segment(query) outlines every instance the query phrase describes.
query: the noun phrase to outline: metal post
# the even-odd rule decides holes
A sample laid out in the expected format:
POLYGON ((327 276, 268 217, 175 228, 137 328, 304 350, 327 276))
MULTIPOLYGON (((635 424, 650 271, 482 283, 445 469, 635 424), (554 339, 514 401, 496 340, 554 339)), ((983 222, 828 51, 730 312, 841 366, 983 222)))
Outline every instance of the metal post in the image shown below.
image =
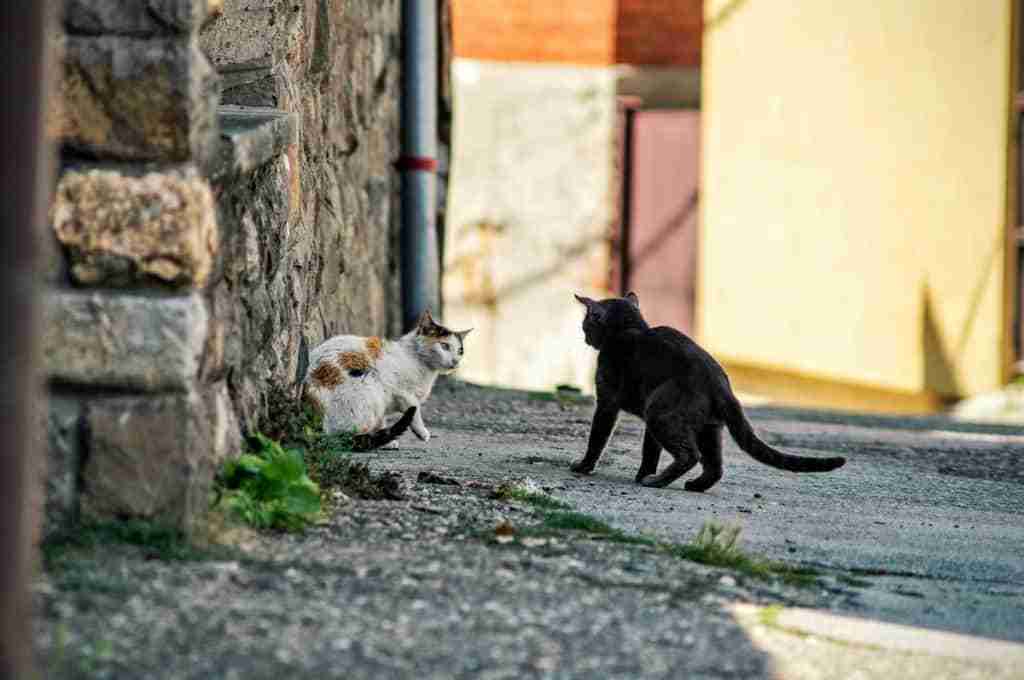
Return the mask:
POLYGON ((641 98, 623 96, 618 98, 618 103, 623 116, 623 122, 621 146, 621 176, 619 246, 619 268, 618 295, 624 295, 630 290, 632 269, 631 242, 633 183, 633 156, 635 113, 641 105, 641 98))
POLYGON ((403 329, 410 329, 424 309, 433 308, 436 312, 439 299, 439 269, 436 227, 435 175, 437 164, 437 2, 422 0, 402 0, 402 38, 403 58, 401 123, 402 157, 397 164, 402 174, 401 280, 403 307, 403 329))
POLYGON ((8 0, 0 4, 0 21, 9 42, 0 92, 0 149, 0 184, 5 190, 0 206, 0 326, 0 440, 0 542, 0 676, 7 678, 32 677, 31 612, 28 591, 32 544, 29 465, 40 452, 34 451, 33 414, 38 386, 36 353, 38 349, 36 288, 35 237, 44 215, 43 204, 49 182, 43 128, 46 66, 45 24, 50 3, 45 0, 8 0))

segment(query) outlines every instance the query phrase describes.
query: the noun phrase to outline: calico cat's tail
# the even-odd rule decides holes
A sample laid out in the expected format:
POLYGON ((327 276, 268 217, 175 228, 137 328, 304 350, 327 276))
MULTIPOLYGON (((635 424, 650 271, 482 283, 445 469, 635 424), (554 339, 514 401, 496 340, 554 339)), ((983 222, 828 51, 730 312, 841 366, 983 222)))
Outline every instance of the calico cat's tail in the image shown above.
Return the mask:
POLYGON ((779 469, 796 472, 826 472, 841 467, 847 461, 842 457, 830 457, 818 458, 804 457, 783 453, 763 442, 753 430, 738 401, 731 394, 722 408, 724 418, 730 434, 741 448, 759 462, 779 469))
POLYGON ((399 420, 391 426, 374 432, 354 436, 352 447, 356 452, 368 451, 385 445, 403 434, 410 424, 415 414, 417 406, 408 408, 399 420))

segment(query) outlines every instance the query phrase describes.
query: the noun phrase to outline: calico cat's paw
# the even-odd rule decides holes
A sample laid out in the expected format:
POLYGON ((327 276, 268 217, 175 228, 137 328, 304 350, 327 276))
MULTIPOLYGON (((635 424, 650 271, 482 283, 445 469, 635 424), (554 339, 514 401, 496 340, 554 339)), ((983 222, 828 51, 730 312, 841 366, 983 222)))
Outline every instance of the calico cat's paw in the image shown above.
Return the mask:
POLYGON ((570 465, 570 470, 575 473, 582 474, 591 474, 595 467, 595 463, 588 461, 584 458, 577 461, 570 465))
POLYGON ((413 432, 418 438, 424 442, 429 442, 431 436, 429 430, 423 426, 417 427, 416 428, 415 423, 412 428, 413 432))

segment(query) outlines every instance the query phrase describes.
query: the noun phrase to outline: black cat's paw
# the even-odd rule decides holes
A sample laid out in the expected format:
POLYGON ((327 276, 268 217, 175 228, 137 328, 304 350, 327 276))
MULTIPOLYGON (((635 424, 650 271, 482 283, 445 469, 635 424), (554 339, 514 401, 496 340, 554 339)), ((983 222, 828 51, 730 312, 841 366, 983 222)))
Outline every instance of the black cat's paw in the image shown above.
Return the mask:
POLYGON ((662 488, 668 485, 669 482, 658 477, 658 475, 650 474, 641 478, 639 482, 642 486, 656 488, 662 488))
POLYGON ((697 480, 689 480, 684 483, 684 488, 686 491, 697 492, 706 492, 711 485, 697 480))
POLYGON ((640 470, 635 477, 635 484, 643 484, 643 480, 647 477, 652 477, 654 473, 644 470, 640 470))
POLYGON ((591 474, 594 470, 595 464, 590 462, 585 459, 577 461, 570 465, 570 470, 575 473, 580 474, 591 474))

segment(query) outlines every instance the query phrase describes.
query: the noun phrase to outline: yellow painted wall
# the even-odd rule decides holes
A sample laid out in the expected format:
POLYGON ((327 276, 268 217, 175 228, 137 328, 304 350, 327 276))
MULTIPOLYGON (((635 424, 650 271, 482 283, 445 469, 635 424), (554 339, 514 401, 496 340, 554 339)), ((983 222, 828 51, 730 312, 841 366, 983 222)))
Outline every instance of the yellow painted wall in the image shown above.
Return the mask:
POLYGON ((835 3, 818 0, 707 0, 702 87, 704 142, 698 329, 703 344, 726 363, 904 393, 972 394, 998 387, 1005 378, 1007 189, 1011 62, 1011 0, 888 0, 835 3))

